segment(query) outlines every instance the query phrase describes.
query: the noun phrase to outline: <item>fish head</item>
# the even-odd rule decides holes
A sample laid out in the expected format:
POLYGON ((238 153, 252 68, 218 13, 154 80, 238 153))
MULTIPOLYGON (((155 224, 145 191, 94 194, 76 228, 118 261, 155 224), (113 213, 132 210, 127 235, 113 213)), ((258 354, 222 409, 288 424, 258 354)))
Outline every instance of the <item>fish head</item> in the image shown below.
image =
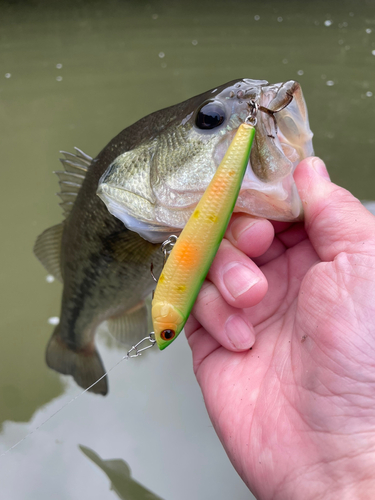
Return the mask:
POLYGON ((163 241, 172 233, 178 234, 183 228, 208 185, 225 154, 240 124, 245 121, 255 104, 257 108, 256 132, 249 162, 234 211, 275 220, 292 221, 303 218, 302 205, 293 178, 294 169, 302 159, 313 154, 312 133, 309 127, 307 110, 300 85, 295 80, 271 85, 265 80, 240 79, 230 82, 179 104, 152 114, 138 122, 138 129, 144 123, 139 139, 131 149, 118 156, 109 166, 99 181, 97 193, 112 214, 124 222, 129 229, 137 232, 146 239, 155 243, 163 241))

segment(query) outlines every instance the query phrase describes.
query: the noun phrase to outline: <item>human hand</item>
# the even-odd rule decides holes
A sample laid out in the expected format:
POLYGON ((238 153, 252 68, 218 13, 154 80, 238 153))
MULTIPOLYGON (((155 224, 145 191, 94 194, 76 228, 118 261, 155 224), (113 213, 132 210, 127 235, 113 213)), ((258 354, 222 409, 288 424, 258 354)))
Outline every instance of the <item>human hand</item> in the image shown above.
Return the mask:
POLYGON ((350 193, 330 182, 323 162, 315 157, 300 162, 294 176, 305 210, 305 224, 276 223, 235 214, 185 328, 193 354, 194 371, 201 387, 210 418, 235 468, 258 499, 286 500, 374 498, 375 485, 375 218, 350 193))

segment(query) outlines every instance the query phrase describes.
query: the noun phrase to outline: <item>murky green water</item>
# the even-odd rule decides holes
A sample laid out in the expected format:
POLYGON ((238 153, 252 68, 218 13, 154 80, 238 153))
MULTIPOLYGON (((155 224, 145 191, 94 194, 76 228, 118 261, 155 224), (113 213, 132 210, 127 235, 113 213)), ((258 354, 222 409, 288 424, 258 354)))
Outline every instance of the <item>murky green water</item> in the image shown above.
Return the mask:
MULTIPOLYGON (((57 180, 50 172, 59 168, 59 149, 72 150, 75 145, 94 156, 120 130, 146 114, 238 77, 265 79, 273 82, 296 78, 301 83, 308 106, 316 151, 327 163, 333 179, 362 199, 375 199, 374 167, 375 71, 375 1, 262 2, 258 1, 193 2, 24 2, 0 3, 0 47, 1 243, 0 429, 0 452, 4 451, 81 391, 75 385, 45 367, 44 349, 53 328, 47 320, 59 314, 60 284, 45 281, 46 273, 30 252, 35 238, 44 229, 62 220, 55 193, 58 189, 57 180)), ((249 494, 228 461, 206 415, 201 396, 192 373, 189 349, 183 337, 169 350, 120 364, 110 375, 111 394, 105 399, 86 394, 62 411, 10 453, 0 459, 0 498, 23 499, 112 499, 117 497, 105 475, 79 450, 78 444, 91 448, 102 460, 121 459, 128 462, 135 478, 164 499, 249 499, 249 494)), ((111 367, 125 352, 104 337, 98 342, 105 366, 111 367)))

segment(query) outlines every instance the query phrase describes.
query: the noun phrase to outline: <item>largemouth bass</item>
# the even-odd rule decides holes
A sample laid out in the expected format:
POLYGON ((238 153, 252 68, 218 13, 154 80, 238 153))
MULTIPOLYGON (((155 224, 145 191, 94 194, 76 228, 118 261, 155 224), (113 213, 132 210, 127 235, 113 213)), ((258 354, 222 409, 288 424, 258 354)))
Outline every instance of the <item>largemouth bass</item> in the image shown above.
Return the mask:
MULTIPOLYGON (((213 176, 240 125, 248 114, 248 103, 251 99, 259 106, 258 123, 250 160, 235 210, 277 220, 296 220, 303 216, 301 204, 292 176, 295 167, 301 159, 313 153, 307 110, 299 84, 293 81, 272 85, 265 81, 244 79, 230 82, 181 103, 151 114, 122 131, 93 159, 79 150, 74 154, 64 153, 64 171, 56 172, 60 179, 62 206, 66 216, 63 222, 44 231, 37 239, 34 251, 47 270, 64 284, 60 320, 54 331, 46 351, 47 365, 60 373, 72 375, 81 387, 87 388, 106 372, 95 346, 94 337, 97 327, 106 319, 110 333, 129 345, 147 335, 147 311, 144 300, 155 286, 149 270, 152 261, 157 273, 163 265, 158 243, 171 234, 181 231, 213 176)), ((108 391, 107 376, 90 390, 105 395, 108 391)))

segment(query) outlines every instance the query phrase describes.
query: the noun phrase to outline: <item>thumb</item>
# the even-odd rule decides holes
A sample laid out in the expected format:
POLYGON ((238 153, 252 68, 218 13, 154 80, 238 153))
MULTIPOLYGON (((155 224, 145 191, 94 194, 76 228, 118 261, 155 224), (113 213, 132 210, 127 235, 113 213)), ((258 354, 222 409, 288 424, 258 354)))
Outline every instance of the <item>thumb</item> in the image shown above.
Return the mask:
POLYGON ((375 254, 375 218, 349 191, 336 185, 329 180, 329 176, 323 161, 315 157, 311 157, 304 160, 298 165, 294 174, 294 178, 301 198, 305 213, 305 227, 311 242, 322 261, 332 261, 340 252, 353 253, 370 253, 375 254))

